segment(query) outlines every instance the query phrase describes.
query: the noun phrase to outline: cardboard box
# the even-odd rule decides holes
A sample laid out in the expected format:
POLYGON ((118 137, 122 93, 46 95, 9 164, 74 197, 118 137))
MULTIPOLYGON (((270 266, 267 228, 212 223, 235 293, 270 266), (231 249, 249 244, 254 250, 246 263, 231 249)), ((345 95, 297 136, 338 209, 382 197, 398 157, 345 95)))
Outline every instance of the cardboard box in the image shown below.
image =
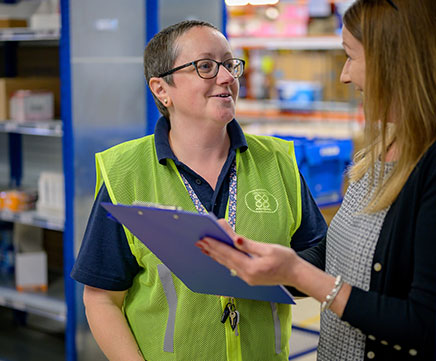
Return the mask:
POLYGON ((48 286, 47 255, 43 248, 43 233, 41 228, 33 226, 15 223, 13 233, 15 253, 15 283, 16 289, 20 291, 29 290, 39 290, 46 291, 48 286))
POLYGON ((54 94, 55 110, 55 117, 60 117, 60 83, 59 78, 53 77, 31 77, 25 78, 17 77, 15 78, 0 78, 0 121, 10 119, 9 106, 9 102, 12 95, 19 90, 46 90, 51 92, 54 94))
POLYGON ((340 77, 346 57, 343 51, 283 51, 277 53, 274 60, 275 64, 275 72, 276 80, 291 80, 300 81, 317 82, 322 85, 323 93, 323 100, 330 101, 348 101, 354 96, 348 85, 340 83, 340 77))
POLYGON ((47 264, 47 256, 45 251, 38 252, 34 252, 16 253, 15 266, 15 283, 17 291, 36 290, 46 291, 48 287, 47 264))
POLYGON ((54 100, 53 93, 46 91, 41 91, 21 90, 14 93, 10 100, 10 114, 11 119, 18 122, 50 120, 54 118, 54 100))

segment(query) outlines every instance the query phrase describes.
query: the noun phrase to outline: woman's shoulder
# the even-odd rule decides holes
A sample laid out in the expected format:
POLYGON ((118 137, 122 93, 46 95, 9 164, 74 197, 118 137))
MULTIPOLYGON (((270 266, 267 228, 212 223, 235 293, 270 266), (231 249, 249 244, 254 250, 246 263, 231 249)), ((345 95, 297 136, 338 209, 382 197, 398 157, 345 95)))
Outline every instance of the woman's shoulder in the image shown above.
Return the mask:
POLYGON ((436 161, 436 142, 435 140, 425 153, 423 157, 423 161, 424 160, 427 162, 431 162, 435 163, 436 161))
POLYGON ((104 155, 111 154, 121 154, 128 153, 133 151, 137 151, 138 148, 143 147, 149 145, 154 145, 154 134, 130 140, 117 144, 99 153, 104 155))
POLYGON ((432 172, 430 173, 436 175, 436 140, 426 151, 423 155, 419 161, 417 165, 417 169, 420 173, 423 172, 427 173, 428 172, 432 172))
POLYGON ((288 151, 290 143, 291 142, 276 137, 265 135, 244 134, 246 138, 248 146, 252 145, 256 146, 257 145, 265 147, 270 150, 270 151, 275 149, 288 151))

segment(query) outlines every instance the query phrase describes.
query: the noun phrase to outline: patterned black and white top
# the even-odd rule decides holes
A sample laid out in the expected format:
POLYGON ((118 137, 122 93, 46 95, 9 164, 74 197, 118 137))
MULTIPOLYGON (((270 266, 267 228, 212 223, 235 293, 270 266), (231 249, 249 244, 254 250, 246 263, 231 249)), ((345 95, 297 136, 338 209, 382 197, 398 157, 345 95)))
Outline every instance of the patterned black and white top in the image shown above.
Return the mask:
MULTIPOLYGON (((377 241, 388 209, 372 214, 362 213, 373 191, 369 192, 370 186, 370 176, 369 172, 358 181, 350 184, 340 208, 332 221, 327 234, 326 259, 326 272, 334 276, 342 275, 344 281, 352 285, 367 291, 370 287, 371 265, 377 241)), ((362 332, 343 321, 333 312, 327 310, 321 314, 321 331, 318 349, 318 360, 323 361, 349 360, 354 361, 363 360, 365 347, 366 337, 362 332)), ((376 185, 382 162, 378 161, 375 166, 374 181, 376 185)), ((391 171, 394 163, 385 163, 385 176, 391 171)))

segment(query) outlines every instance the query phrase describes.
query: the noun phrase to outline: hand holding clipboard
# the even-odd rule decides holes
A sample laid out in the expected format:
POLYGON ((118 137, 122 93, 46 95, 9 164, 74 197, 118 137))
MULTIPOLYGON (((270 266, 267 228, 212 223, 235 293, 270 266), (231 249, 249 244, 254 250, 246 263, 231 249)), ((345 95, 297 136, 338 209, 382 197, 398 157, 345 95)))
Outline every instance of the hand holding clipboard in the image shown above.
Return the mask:
POLYGON ((191 291, 205 294, 222 295, 255 300, 290 304, 294 303, 292 296, 284 286, 250 286, 244 281, 237 277, 232 277, 228 269, 203 254, 195 245, 198 240, 207 237, 214 238, 233 247, 233 242, 231 238, 217 222, 216 217, 210 214, 202 215, 181 210, 139 205, 116 205, 109 203, 102 203, 103 207, 118 221, 126 227, 158 257, 191 291))

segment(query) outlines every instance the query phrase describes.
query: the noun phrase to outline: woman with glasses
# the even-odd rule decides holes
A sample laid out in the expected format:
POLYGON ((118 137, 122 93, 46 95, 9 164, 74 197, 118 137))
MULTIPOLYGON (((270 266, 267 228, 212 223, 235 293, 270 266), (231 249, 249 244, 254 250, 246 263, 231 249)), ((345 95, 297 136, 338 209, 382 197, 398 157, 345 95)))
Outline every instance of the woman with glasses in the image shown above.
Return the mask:
POLYGON ((297 253, 288 248, 257 243, 235 235, 235 245, 252 257, 210 239, 197 244, 207 253, 252 285, 285 284, 294 287, 321 302, 321 329, 318 351, 318 360, 435 360, 436 288, 436 20, 436 4, 434 0, 356 0, 344 14, 343 45, 348 57, 341 76, 341 82, 354 84, 363 94, 365 117, 366 147, 358 155, 350 171, 350 184, 340 209, 330 224, 326 240, 309 250, 297 253))
POLYGON ((96 199, 72 277, 85 285, 84 300, 89 325, 98 344, 110 360, 155 360, 194 361, 217 360, 239 361, 243 360, 288 361, 291 318, 290 305, 238 299, 193 293, 136 238, 119 224, 108 219, 100 203, 106 201, 117 203, 149 202, 181 207, 186 210, 201 213, 212 212, 219 218, 226 218, 236 231, 248 237, 302 250, 317 244, 326 232, 326 225, 297 168, 292 144, 275 138, 245 135, 234 118, 240 78, 244 70, 244 61, 234 57, 225 37, 212 25, 199 21, 185 21, 163 30, 150 41, 144 52, 145 77, 162 116, 157 123, 154 135, 123 143, 96 155, 97 189, 96 199))

